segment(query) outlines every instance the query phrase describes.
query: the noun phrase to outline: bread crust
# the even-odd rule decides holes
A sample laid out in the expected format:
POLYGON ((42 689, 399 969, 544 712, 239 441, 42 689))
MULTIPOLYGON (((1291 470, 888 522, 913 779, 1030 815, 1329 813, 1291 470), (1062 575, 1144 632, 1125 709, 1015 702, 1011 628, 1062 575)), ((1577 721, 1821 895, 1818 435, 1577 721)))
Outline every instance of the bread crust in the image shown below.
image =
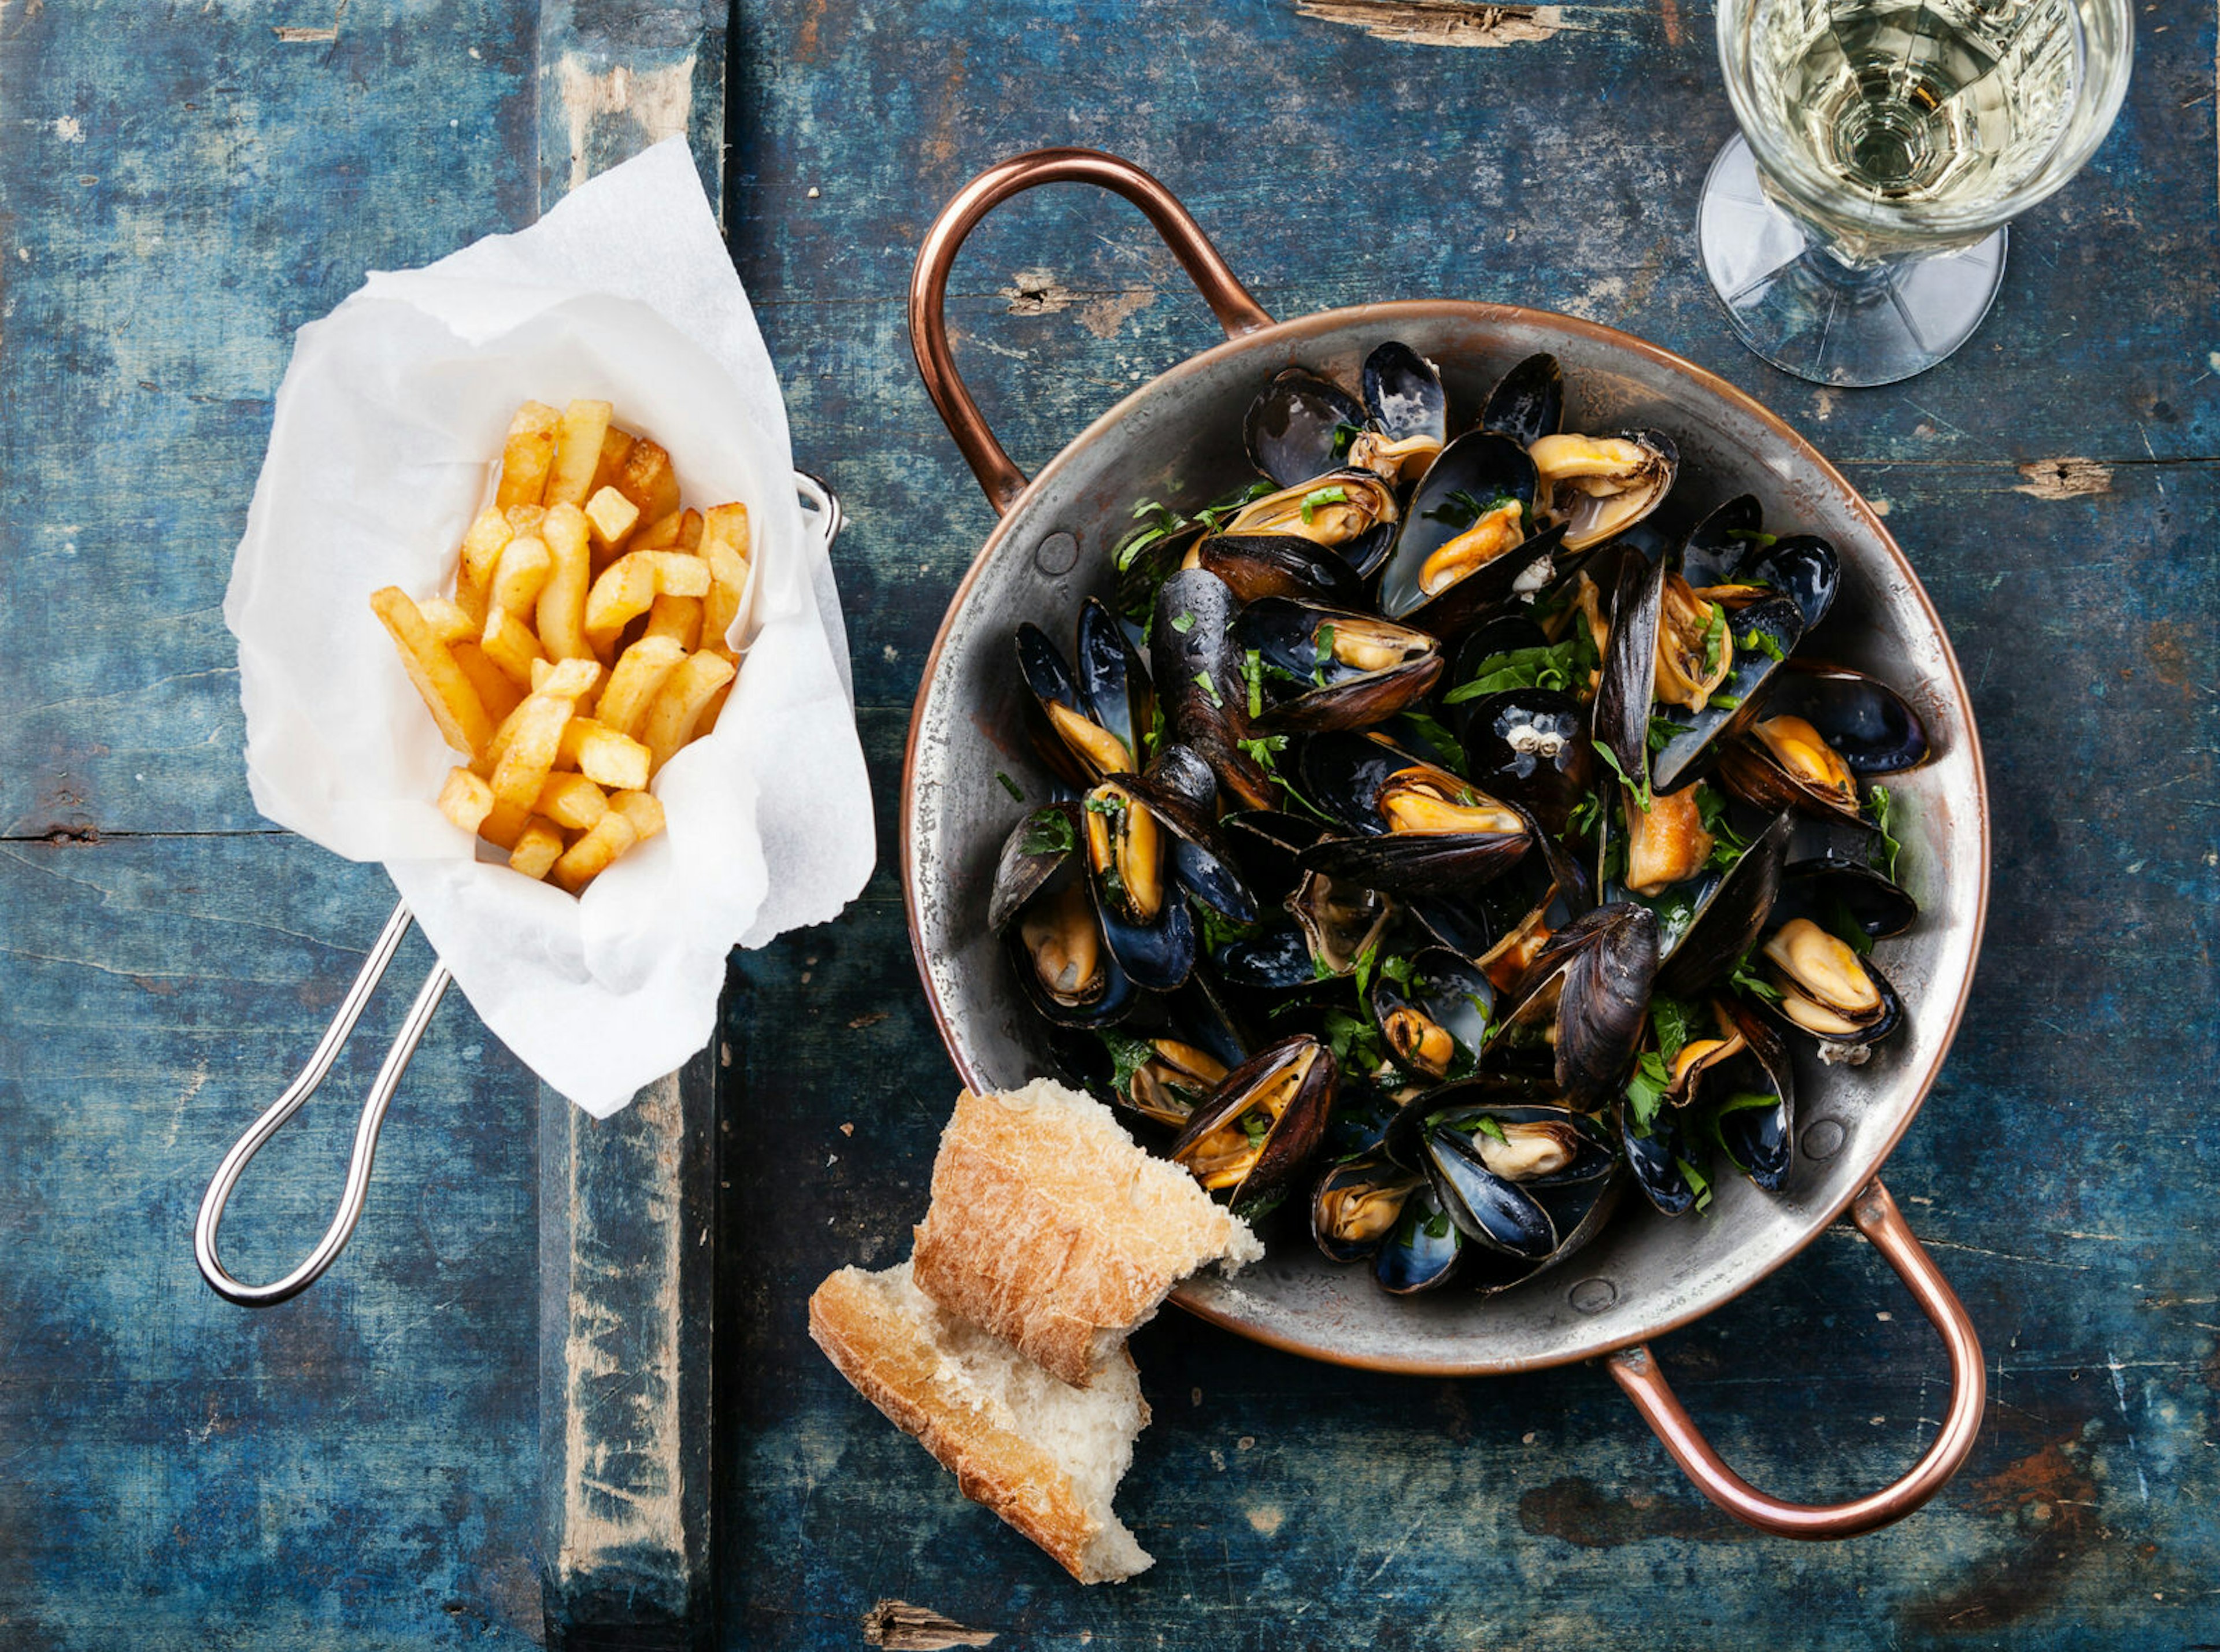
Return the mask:
POLYGON ((1047 1080, 1000 1097, 963 1093, 943 1137, 934 1168, 930 1212, 915 1232, 914 1275, 917 1285, 948 1312, 1007 1341, 1066 1383, 1085 1387, 1133 1330, 1154 1315, 1174 1285, 1200 1267, 1229 1255, 1235 1267, 1257 1252, 1253 1236, 1177 1167, 1143 1152, 1100 1103, 1047 1080))
MULTIPOLYGON (((914 1437, 956 1477, 963 1495, 988 1507, 1049 1554, 1081 1583, 1121 1580, 1151 1563, 1120 1526, 1113 1535, 1088 1512, 1080 1492, 1047 1451, 1001 1423, 988 1406, 965 1403, 961 1390, 943 1378, 946 1357, 925 1328, 891 1305, 880 1278, 851 1267, 830 1275, 808 1301, 808 1333, 845 1378, 901 1429, 914 1437)), ((1142 1404, 1138 1419, 1144 1424, 1148 1409, 1142 1404)))

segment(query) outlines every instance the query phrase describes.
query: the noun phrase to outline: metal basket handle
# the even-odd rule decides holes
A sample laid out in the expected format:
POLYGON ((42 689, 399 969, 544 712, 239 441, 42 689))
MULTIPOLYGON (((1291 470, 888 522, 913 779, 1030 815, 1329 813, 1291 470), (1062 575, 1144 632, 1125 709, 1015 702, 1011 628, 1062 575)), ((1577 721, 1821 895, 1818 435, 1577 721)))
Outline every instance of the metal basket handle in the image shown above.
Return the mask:
POLYGON ((357 1125, 340 1205, 327 1231, 306 1259, 279 1280, 260 1287, 242 1282, 224 1268, 218 1255, 218 1233, 226 1204, 238 1181, 256 1154, 321 1086, 413 922, 406 901, 398 903, 309 1061, 292 1083, 234 1144, 219 1166, 200 1206, 195 1226, 195 1255, 202 1275, 216 1294, 241 1306, 267 1306, 287 1300, 315 1281, 334 1261, 350 1239, 364 1209, 379 1131, 398 1082, 452 977, 443 963, 433 963, 375 1079, 357 1125))

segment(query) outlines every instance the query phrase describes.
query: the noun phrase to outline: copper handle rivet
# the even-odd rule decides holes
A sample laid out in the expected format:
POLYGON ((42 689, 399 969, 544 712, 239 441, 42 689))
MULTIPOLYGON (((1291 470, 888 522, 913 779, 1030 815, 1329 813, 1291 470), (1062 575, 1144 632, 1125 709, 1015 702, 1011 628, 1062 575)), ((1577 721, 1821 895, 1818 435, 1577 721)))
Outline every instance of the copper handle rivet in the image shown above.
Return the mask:
POLYGON ((1071 571, 1078 561, 1079 547, 1076 537, 1069 533, 1058 531, 1043 539, 1035 548, 1033 560, 1037 570, 1045 576, 1059 577, 1071 571))
POLYGON ((1575 1311, 1589 1315, 1599 1314, 1617 1303, 1618 1293, 1614 1282, 1601 1277, 1590 1277, 1573 1285, 1567 1298, 1575 1311))
POLYGON ((1844 1144, 1846 1134, 1843 1125, 1836 1119, 1824 1118, 1814 1122, 1803 1132, 1802 1149, 1806 1157, 1815 1161, 1824 1161, 1836 1155, 1844 1144))

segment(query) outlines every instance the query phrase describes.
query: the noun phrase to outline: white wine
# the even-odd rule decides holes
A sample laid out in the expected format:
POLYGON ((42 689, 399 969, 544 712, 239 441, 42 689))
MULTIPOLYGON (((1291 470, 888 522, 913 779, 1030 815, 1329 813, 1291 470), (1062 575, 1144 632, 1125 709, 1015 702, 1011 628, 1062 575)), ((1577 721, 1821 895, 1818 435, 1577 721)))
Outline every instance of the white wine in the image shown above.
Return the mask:
POLYGON ((1753 92, 1795 171, 1824 182, 1824 192, 1799 190, 1793 207, 1853 256, 1886 256, 1892 241, 1915 237, 1932 247, 1936 217, 1977 214, 1984 203, 2005 199, 2046 164, 2066 134, 2084 73, 2081 22, 2070 0, 1909 0, 1895 4, 1841 0, 1756 0, 1750 65, 1753 92))

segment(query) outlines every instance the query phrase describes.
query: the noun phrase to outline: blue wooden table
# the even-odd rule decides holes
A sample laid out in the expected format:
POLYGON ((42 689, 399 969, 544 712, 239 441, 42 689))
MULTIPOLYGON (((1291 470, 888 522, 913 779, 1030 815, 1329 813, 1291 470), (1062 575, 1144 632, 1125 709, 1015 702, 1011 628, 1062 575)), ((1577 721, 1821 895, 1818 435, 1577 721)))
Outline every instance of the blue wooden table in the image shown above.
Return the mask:
MULTIPOLYGON (((0 1647, 260 1648, 587 1643, 544 1495, 574 1388, 543 1369, 566 1306, 540 1282, 583 1256, 576 1166, 604 1150, 452 1001, 402 1087, 361 1232, 331 1276, 292 1305, 251 1316, 215 1301, 190 1265, 190 1216, 221 1150, 302 1059, 391 900, 384 878, 265 827, 245 793, 233 651, 217 608, 293 329, 384 268, 520 223, 658 121, 690 130, 790 398, 798 461, 834 483, 854 520, 837 553, 882 816, 882 871, 842 920, 738 958, 685 1168, 706 1209, 658 1420, 680 1416, 692 1584, 679 1643, 843 1648, 893 1599, 1031 1647, 2192 1647, 2220 1643, 2220 1161, 2209 1118, 2214 1093, 2220 355, 2212 8, 2148 8, 2127 111, 2089 172, 2020 225, 1998 310, 1959 358, 1899 388, 1830 394, 1777 376, 1738 349, 1693 265, 1691 226, 1704 168, 1730 129, 1703 4, 1478 7, 1446 0, 939 0, 897 8, 743 0, 733 18, 639 3, 17 4, 0 22, 0 1647), (1886 511, 1956 640, 1985 737, 1999 849, 1986 953, 1958 1048, 1888 1180, 1982 1327, 1991 1410, 1967 1471, 1924 1514, 1875 1537, 1816 1549, 1757 1539, 1697 1499, 1597 1370, 1462 1383, 1380 1378, 1306 1365, 1169 1316, 1136 1343, 1155 1417, 1119 1503, 1159 1565, 1124 1588, 1080 1592, 846 1389, 803 1337, 803 1300, 831 1268, 901 1255, 953 1088, 908 958, 890 832, 907 709, 945 599, 991 521, 914 381, 901 308, 915 243, 945 197, 989 160, 1053 142, 1114 148, 1165 178, 1274 314, 1430 294, 1514 300, 1626 326, 1727 376, 1797 424, 1886 511)), ((1892 1478, 1939 1415, 1941 1353, 1871 1252, 1843 1232, 1660 1350, 1720 1448, 1773 1491, 1821 1499, 1892 1478)), ((1125 389, 1212 340, 1212 323, 1134 214, 1081 191, 1045 190, 995 216, 965 250, 951 306, 966 374, 1020 463, 1035 467, 1125 389)), ((259 1163, 237 1200, 240 1266, 275 1271, 321 1229, 350 1107, 339 1100, 259 1163)), ((367 1082, 374 1050, 336 1075, 340 1098, 367 1082)))

